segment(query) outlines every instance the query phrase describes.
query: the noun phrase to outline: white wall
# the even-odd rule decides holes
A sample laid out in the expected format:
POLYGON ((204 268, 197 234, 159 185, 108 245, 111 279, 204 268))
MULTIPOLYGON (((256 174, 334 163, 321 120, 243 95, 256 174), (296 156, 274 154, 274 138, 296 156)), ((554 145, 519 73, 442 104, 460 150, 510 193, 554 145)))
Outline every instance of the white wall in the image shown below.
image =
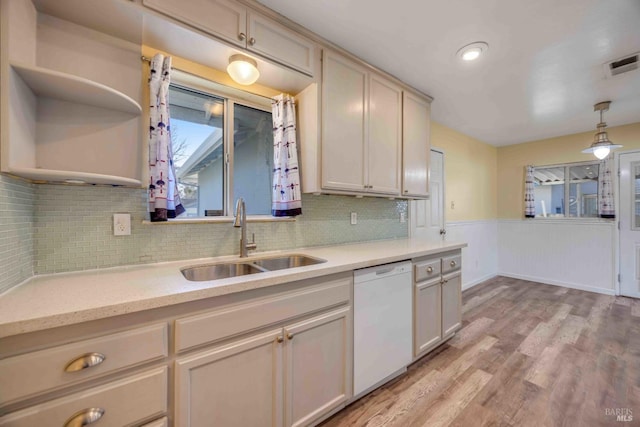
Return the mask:
POLYGON ((473 221, 447 222, 446 227, 447 232, 446 237, 446 241, 462 241, 467 243, 468 247, 462 250, 463 263, 462 268, 462 275, 463 289, 467 289, 493 277, 497 275, 498 269, 498 220, 478 220, 473 221))
POLYGON ((498 274, 505 276, 613 295, 615 291, 615 223, 596 220, 565 220, 542 219, 538 220, 498 220, 498 274))

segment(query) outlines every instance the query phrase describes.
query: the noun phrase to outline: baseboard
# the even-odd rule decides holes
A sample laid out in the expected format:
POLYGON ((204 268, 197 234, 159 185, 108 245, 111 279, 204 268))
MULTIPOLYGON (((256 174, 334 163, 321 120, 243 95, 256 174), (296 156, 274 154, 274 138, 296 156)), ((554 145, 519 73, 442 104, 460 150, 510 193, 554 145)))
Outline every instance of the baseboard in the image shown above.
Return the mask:
POLYGON ((470 282, 466 283, 461 287, 463 291, 471 288, 497 276, 497 274, 490 274, 483 276, 480 278, 470 282))
POLYGON ((544 278, 517 274, 505 272, 498 272, 498 276, 502 276, 512 278, 530 281, 556 286, 580 290, 602 294, 609 295, 615 295, 615 289, 601 288, 575 284, 551 280, 544 278))

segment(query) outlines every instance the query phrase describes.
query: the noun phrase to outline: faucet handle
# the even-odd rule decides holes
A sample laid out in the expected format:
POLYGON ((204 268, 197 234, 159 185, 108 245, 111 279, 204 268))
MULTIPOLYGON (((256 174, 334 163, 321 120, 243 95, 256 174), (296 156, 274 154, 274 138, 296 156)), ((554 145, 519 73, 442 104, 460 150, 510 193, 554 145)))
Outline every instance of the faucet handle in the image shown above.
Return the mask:
POLYGON ((246 244, 246 248, 249 250, 253 250, 257 249, 257 245, 255 242, 255 233, 252 233, 252 240, 251 242, 246 244))

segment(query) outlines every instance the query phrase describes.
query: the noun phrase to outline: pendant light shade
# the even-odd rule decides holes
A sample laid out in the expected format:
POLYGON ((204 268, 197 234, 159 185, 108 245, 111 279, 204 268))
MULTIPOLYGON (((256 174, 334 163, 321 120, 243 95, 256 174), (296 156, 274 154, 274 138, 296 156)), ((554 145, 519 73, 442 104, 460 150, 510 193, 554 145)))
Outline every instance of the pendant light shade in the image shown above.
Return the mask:
POLYGON ((256 82, 260 75, 259 71, 257 67, 257 62, 251 58, 241 54, 236 54, 229 57, 229 64, 227 68, 227 71, 231 78, 236 82, 243 85, 250 85, 256 82))
POLYGON ((614 144, 610 141, 607 133, 604 129, 608 126, 603 120, 603 112, 608 111, 611 101, 606 101, 594 105, 594 111, 600 111, 600 121, 597 126, 597 132, 594 136, 594 140, 590 147, 581 152, 588 154, 593 153, 599 160, 605 159, 609 154, 612 149, 621 148, 623 145, 614 144))

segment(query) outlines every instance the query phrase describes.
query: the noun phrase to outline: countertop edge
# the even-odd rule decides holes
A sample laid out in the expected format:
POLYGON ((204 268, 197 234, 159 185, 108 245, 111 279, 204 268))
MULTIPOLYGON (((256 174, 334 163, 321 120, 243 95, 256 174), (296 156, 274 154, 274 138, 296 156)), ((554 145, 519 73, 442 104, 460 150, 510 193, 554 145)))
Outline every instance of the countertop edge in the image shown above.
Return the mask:
MULTIPOLYGON (((325 265, 320 264, 302 269, 282 270, 266 273, 260 277, 252 276, 244 276, 244 281, 236 280, 232 283, 207 288, 124 302, 81 310, 74 310, 66 312, 0 323, 0 339, 16 335, 76 324, 159 308, 242 292, 303 280, 390 263, 461 249, 467 247, 467 243, 453 242, 449 244, 443 244, 437 247, 409 249, 407 252, 388 255, 381 255, 360 261, 325 265)), ((296 249, 286 252, 314 252, 319 249, 327 249, 328 247, 316 248, 296 249)), ((350 245, 335 246, 338 250, 344 246, 349 247, 350 245)), ((366 242, 361 244, 381 242, 366 242)), ((194 260, 183 260, 189 262, 194 260)))

